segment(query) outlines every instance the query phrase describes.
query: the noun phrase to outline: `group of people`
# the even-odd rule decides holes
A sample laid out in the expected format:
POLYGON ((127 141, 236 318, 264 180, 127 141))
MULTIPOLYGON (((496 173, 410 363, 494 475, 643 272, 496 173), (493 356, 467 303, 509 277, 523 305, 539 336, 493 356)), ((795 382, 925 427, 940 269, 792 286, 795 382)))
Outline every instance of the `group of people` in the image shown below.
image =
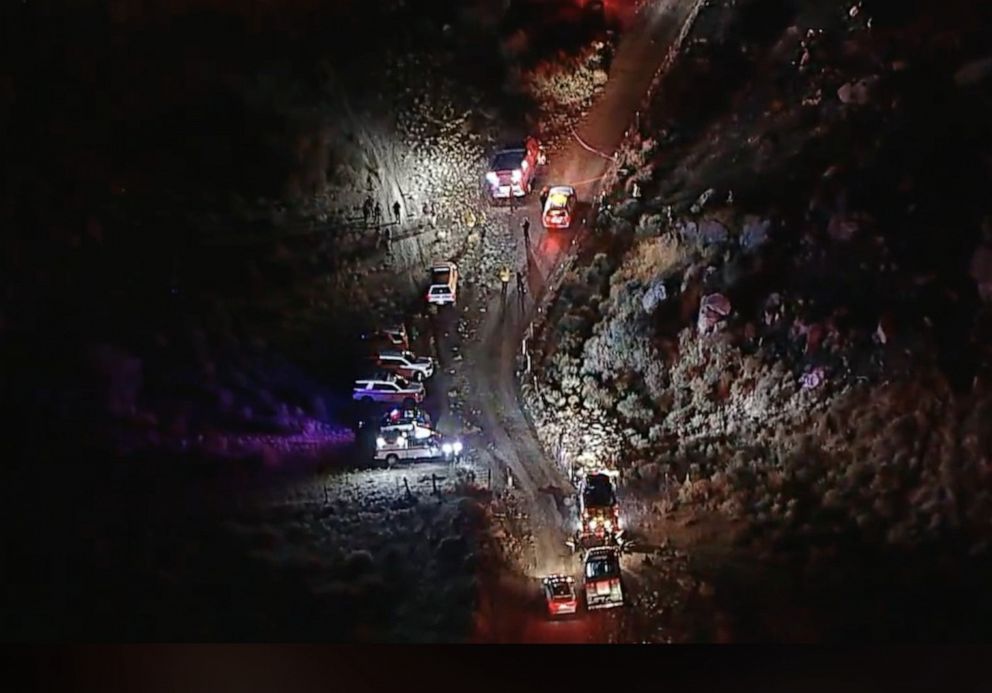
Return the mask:
MULTIPOLYGON (((501 284, 501 296, 505 299, 507 295, 509 282, 511 277, 510 269, 504 264, 499 271, 499 277, 501 284)), ((526 293, 526 283, 523 271, 518 269, 516 272, 516 284, 518 295, 522 301, 526 293)))
MULTIPOLYGON (((499 277, 501 284, 501 295, 505 299, 508 292, 508 288, 511 277, 511 271, 508 266, 504 265, 499 269, 499 277)), ((527 292, 526 282, 524 272, 519 269, 516 272, 516 285, 518 296, 522 302, 527 292)), ((530 223, 529 219, 525 217, 521 222, 520 226, 525 244, 528 248, 530 244, 530 223)))
MULTIPOLYGON (((362 208, 363 219, 366 227, 371 219, 373 225, 377 226, 381 225, 383 212, 381 204, 378 200, 373 201, 372 195, 368 195, 365 199, 362 208)), ((393 214, 395 222, 399 222, 402 209, 400 201, 395 201, 392 207, 393 214)))

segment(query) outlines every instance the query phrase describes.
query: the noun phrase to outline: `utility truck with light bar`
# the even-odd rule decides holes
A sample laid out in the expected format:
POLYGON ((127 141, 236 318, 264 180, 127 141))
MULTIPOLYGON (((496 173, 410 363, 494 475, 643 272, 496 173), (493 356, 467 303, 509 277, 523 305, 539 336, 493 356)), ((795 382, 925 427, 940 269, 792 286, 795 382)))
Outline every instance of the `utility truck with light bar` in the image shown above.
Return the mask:
POLYGON ((609 473, 604 471, 586 475, 580 484, 579 493, 579 517, 576 529, 576 544, 582 546, 619 543, 623 530, 614 484, 609 473))
POLYGON ((542 150, 536 139, 528 138, 523 148, 510 148, 497 152, 490 161, 489 169, 485 177, 487 188, 492 199, 507 199, 524 196, 531 191, 537 168, 545 160, 542 150))
POLYGON ((461 441, 454 439, 447 439, 434 431, 427 436, 418 438, 415 434, 410 436, 406 431, 394 430, 381 431, 376 440, 376 448, 373 460, 384 462, 388 468, 402 462, 413 462, 421 460, 441 459, 450 461, 458 459, 461 455, 463 448, 461 441))

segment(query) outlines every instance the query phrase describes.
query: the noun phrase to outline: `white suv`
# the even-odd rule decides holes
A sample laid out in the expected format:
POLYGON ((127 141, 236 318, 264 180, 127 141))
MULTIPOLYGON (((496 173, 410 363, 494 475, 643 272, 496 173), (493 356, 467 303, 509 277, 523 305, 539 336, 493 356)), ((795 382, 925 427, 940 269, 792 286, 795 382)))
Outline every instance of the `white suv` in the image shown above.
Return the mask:
POLYGON ((431 270, 431 282, 426 297, 428 303, 438 305, 455 304, 457 295, 458 269, 454 262, 446 262, 435 265, 431 270))
POLYGON ((425 391, 423 385, 419 383, 410 383, 404 379, 394 375, 390 374, 371 378, 356 380, 353 392, 353 399, 359 401, 367 403, 375 402, 388 403, 398 403, 409 407, 422 402, 425 396, 425 391))

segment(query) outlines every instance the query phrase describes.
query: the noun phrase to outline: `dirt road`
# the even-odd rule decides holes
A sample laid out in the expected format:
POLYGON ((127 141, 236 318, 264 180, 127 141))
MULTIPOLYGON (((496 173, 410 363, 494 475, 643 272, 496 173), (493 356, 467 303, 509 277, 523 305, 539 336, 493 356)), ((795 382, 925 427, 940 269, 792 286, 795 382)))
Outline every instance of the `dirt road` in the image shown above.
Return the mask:
MULTIPOLYGON (((497 470, 509 471, 514 489, 527 498, 529 524, 534 540, 534 554, 527 569, 531 579, 552 572, 576 573, 578 565, 565 544, 573 519, 561 499, 575 492, 570 482, 544 454, 519 404, 514 367, 524 333, 548 287, 549 276, 566 258, 580 229, 549 234, 542 229, 536 196, 530 196, 505 227, 516 230, 525 215, 531 222, 531 247, 524 247, 523 237, 518 239, 516 266, 527 268, 527 294, 522 301, 513 288, 505 298, 497 295, 489 302, 476 340, 465 349, 466 366, 473 386, 469 405, 481 413, 480 422, 497 470)), ((570 145, 553 159, 544 178, 547 184, 573 184, 583 201, 593 200, 603 176, 653 79, 695 15, 702 1, 663 0, 645 5, 629 23, 611 67, 610 78, 604 93, 577 129, 570 145)), ((494 641, 616 641, 619 616, 598 615, 581 623, 552 628, 541 624, 538 609, 517 609, 510 604, 526 602, 527 584, 503 578, 490 587, 498 593, 494 599, 483 599, 479 639, 494 641)))

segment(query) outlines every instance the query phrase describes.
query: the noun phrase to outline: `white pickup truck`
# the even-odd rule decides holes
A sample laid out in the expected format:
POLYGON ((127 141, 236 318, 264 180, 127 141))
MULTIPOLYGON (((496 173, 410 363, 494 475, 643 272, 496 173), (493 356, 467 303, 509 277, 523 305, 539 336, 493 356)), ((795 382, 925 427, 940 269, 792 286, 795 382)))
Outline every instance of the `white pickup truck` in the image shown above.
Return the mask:
POLYGON ((376 449, 373 460, 385 462, 387 467, 391 467, 401 462, 411 462, 419 460, 439 459, 452 460, 460 457, 463 447, 459 440, 448 440, 439 434, 431 432, 430 436, 420 437, 412 436, 401 430, 381 430, 376 442, 376 449))

